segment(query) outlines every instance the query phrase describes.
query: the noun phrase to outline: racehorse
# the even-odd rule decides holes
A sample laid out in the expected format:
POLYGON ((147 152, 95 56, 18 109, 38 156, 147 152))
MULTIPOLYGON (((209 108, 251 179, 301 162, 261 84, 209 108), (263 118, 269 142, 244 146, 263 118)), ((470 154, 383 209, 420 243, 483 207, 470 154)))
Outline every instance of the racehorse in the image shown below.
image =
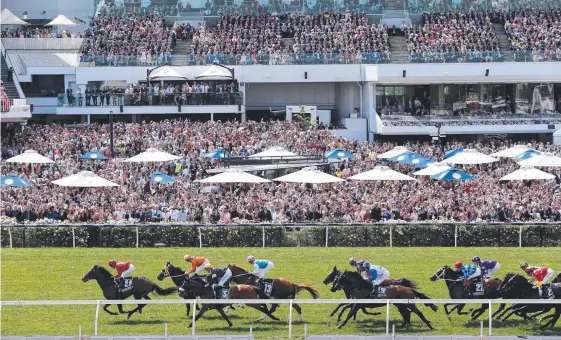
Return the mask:
MULTIPOLYGON (((161 281, 166 278, 171 278, 176 287, 179 288, 182 286, 186 276, 185 272, 181 268, 173 266, 170 262, 167 262, 163 269, 157 277, 158 280, 161 281)), ((192 291, 178 291, 180 297, 191 300, 197 299, 196 298, 192 291)), ((190 303, 186 303, 186 316, 190 316, 191 305, 190 303)), ((197 304, 196 308, 199 310, 199 306, 197 304)))
MULTIPOLYGON (((93 279, 96 280, 103 292, 104 297, 108 300, 113 300, 126 299, 132 295, 137 300, 143 299, 150 300, 148 294, 155 291, 159 295, 166 296, 176 291, 177 287, 166 288, 162 288, 157 285, 145 277, 131 277, 129 282, 131 289, 120 291, 116 284, 112 274, 101 266, 95 265, 86 273, 82 279, 83 283, 93 279)), ((124 311, 121 304, 118 304, 118 309, 120 314, 128 313, 127 319, 129 318, 136 312, 142 313, 142 309, 146 306, 140 303, 137 307, 130 311, 124 311)), ((118 313, 111 312, 107 308, 112 304, 106 304, 103 308, 109 315, 118 315, 118 313)))
MULTIPOLYGON (((451 299, 467 299, 472 298, 472 295, 468 293, 464 287, 462 278, 463 274, 452 269, 448 266, 444 265, 433 274, 429 279, 433 282, 440 280, 445 281, 448 288, 451 299)), ((483 298, 488 299, 495 299, 500 297, 499 287, 500 287, 501 280, 495 279, 487 279, 482 280, 483 290, 483 298)), ((456 308, 458 315, 465 315, 470 313, 462 311, 466 304, 444 304, 444 308, 447 318, 451 321, 451 314, 456 308), (449 306, 453 306, 449 311, 449 306)), ((471 312, 471 316, 472 320, 475 320, 488 309, 488 304, 482 304, 481 308, 476 309, 471 312)))
MULTIPOLYGON (((186 278, 181 288, 185 291, 191 291, 194 295, 203 299, 221 299, 217 297, 212 287, 207 286, 206 282, 198 278, 186 278)), ((257 299, 264 297, 251 286, 245 285, 239 285, 234 287, 229 287, 228 298, 231 299, 257 299)), ((223 310, 227 305, 223 303, 217 303, 215 304, 204 304, 196 315, 195 320, 196 321, 208 310, 217 310, 222 317, 226 320, 231 328, 233 325, 223 310)), ((280 320, 269 312, 265 304, 247 304, 249 306, 256 309, 273 319, 273 320, 280 320)), ((193 323, 188 326, 192 327, 193 323)))
MULTIPOLYGON (((373 291, 375 286, 370 282, 363 279, 359 273, 350 271, 345 271, 339 275, 333 283, 331 290, 333 292, 341 288, 343 289, 347 288, 353 291, 353 298, 358 299, 371 299, 373 291)), ((429 297, 411 288, 398 285, 384 286, 385 295, 383 299, 429 299, 429 297)), ((403 318, 402 327, 410 323, 411 312, 415 313, 426 324, 429 329, 433 330, 431 323, 414 304, 395 304, 403 318)), ((345 320, 336 328, 342 328, 360 309, 359 304, 353 304, 352 308, 345 320)), ((433 304, 424 304, 436 312, 439 308, 433 304)), ((374 308, 384 304, 377 303, 368 306, 374 308)))
MULTIPOLYGON (((317 299, 319 296, 318 290, 313 285, 302 283, 304 284, 296 284, 285 278, 281 278, 277 279, 265 279, 264 281, 271 284, 271 292, 264 292, 267 296, 273 299, 294 299, 301 291, 306 290, 312 295, 313 299, 317 299)), ((232 273, 232 282, 239 284, 255 286, 258 279, 257 276, 234 264, 229 264, 228 267, 232 273)), ((298 314, 298 320, 302 322, 302 312, 301 308, 298 304, 294 303, 292 305, 298 314)), ((277 304, 273 304, 270 310, 270 314, 274 313, 278 306, 277 304)))

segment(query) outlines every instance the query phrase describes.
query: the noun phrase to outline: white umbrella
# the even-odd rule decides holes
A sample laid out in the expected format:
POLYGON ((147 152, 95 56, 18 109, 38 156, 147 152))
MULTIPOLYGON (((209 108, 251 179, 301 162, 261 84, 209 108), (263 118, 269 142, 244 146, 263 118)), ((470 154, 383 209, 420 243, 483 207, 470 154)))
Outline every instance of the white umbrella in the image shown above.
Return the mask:
POLYGON ((149 79, 168 79, 172 78, 187 79, 186 77, 180 74, 174 69, 170 66, 163 66, 155 71, 155 73, 151 73, 149 77, 149 79))
POLYGON ((54 163, 54 161, 46 157, 41 155, 34 150, 26 150, 25 152, 16 156, 10 158, 6 160, 6 162, 13 163, 38 164, 54 163))
POLYGON ((519 162, 517 163, 521 166, 545 167, 561 167, 561 158, 551 153, 545 153, 519 162))
POLYGON ((510 148, 493 153, 491 156, 496 157, 500 157, 513 158, 521 154, 530 149, 531 148, 526 145, 515 145, 511 147, 510 148))
POLYGON ((550 180, 555 178, 555 175, 553 175, 535 168, 531 167, 524 167, 517 170, 499 179, 501 181, 512 181, 533 180, 550 180))
POLYGON ((417 180, 414 178, 409 176, 393 170, 386 166, 377 166, 372 170, 371 170, 349 177, 349 179, 354 180, 359 180, 382 181, 402 181, 417 180))
POLYGON ((230 71, 218 66, 214 65, 212 65, 206 70, 194 78, 197 79, 202 78, 215 80, 228 79, 232 79, 232 75, 230 71))
POLYGON ((195 182, 208 183, 267 183, 271 182, 271 181, 261 177, 242 171, 238 169, 229 169, 221 173, 204 179, 198 180, 195 182))
POLYGON ((474 149, 466 149, 462 152, 458 153, 451 157, 442 161, 441 163, 452 164, 461 164, 465 165, 474 164, 481 164, 490 163, 498 161, 498 159, 485 154, 481 153, 474 149))
POLYGON ((138 163, 147 162, 166 162, 181 159, 181 157, 177 156, 158 150, 154 148, 149 148, 144 152, 139 154, 125 160, 123 162, 140 162, 138 163))
POLYGON ((334 183, 343 182, 345 181, 335 176, 333 176, 318 170, 314 167, 307 167, 299 171, 283 176, 274 179, 274 181, 282 182, 301 183, 319 184, 324 183, 334 183))
POLYGON ((249 156, 250 158, 269 157, 299 157, 298 155, 285 149, 281 147, 275 147, 266 150, 262 152, 249 156))
POLYGON ((420 170, 413 173, 413 175, 418 176, 433 176, 439 173, 441 173, 451 168, 450 166, 436 162, 435 163, 431 163, 425 168, 420 170))
POLYGON ((78 25, 63 15, 58 15, 57 17, 47 24, 44 26, 75 26, 78 25))
POLYGON ((27 25, 30 24, 21 19, 12 13, 9 9, 5 8, 1 13, 1 19, 0 21, 2 25, 27 25))
POLYGON ((402 146, 398 146, 394 148, 393 149, 378 155, 377 154, 377 158, 383 159, 387 159, 392 158, 396 156, 400 155, 409 151, 406 147, 402 146))
POLYGON ((120 185, 105 179, 89 171, 81 171, 82 172, 56 180, 51 183, 61 186, 68 187, 116 187, 120 185))

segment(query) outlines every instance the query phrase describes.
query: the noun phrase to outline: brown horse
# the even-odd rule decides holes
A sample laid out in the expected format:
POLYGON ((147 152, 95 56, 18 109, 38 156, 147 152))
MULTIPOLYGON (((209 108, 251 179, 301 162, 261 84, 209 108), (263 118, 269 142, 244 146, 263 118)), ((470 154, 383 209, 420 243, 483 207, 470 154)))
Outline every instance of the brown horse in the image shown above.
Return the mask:
MULTIPOLYGON (((306 290, 312 295, 313 299, 317 299, 319 296, 319 292, 313 285, 307 284, 296 284, 285 278, 281 278, 279 279, 265 279, 264 281, 271 284, 271 291, 266 295, 274 299, 294 299, 301 291, 306 290)), ((254 286, 258 280, 257 276, 234 264, 229 264, 228 267, 232 273, 232 281, 238 284, 254 286)), ((294 303, 292 305, 298 314, 298 320, 302 322, 302 312, 301 308, 298 304, 294 303)), ((270 313, 274 313, 278 305, 273 304, 270 313)), ((261 319, 264 319, 264 315, 261 319)))

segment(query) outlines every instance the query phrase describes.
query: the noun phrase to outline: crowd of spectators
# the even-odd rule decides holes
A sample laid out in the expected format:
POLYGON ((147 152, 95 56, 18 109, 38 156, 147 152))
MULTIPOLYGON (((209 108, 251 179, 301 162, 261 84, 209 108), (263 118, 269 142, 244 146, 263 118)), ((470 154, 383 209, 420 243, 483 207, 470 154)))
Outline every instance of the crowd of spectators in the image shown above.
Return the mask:
POLYGON ((491 116, 487 118, 477 117, 477 119, 460 119, 452 117, 448 119, 445 117, 433 117, 435 118, 430 120, 422 119, 383 119, 383 126, 437 126, 435 125, 444 126, 459 126, 482 125, 524 125, 531 124, 529 125, 542 124, 561 124, 561 117, 537 118, 500 118, 491 116))
POLYGON ((1 38, 82 38, 82 34, 79 32, 75 32, 71 30, 54 30, 50 28, 24 28, 10 29, 6 28, 0 32, 1 34, 1 38))
MULTIPOLYGON (((35 186, 28 188, 8 188, 1 190, 2 214, 20 221, 51 222, 127 223, 131 219, 144 222, 165 221, 210 223, 323 221, 328 222, 359 222, 389 220, 425 221, 430 220, 461 221, 560 220, 561 197, 556 190, 556 181, 522 182, 498 182, 499 178, 517 169, 518 165, 511 158, 487 165, 465 167, 465 171, 476 176, 475 180, 464 182, 450 182, 421 178, 413 182, 362 182, 348 181, 339 184, 305 185, 282 183, 225 186, 216 193, 199 193, 203 185, 193 181, 209 176, 206 170, 223 165, 220 161, 202 157, 204 153, 222 148, 235 156, 254 154, 271 147, 282 146, 298 154, 315 155, 339 147, 356 155, 355 159, 332 164, 326 170, 343 178, 371 169, 377 165, 386 164, 403 173, 412 173, 411 167, 381 160, 375 156, 396 146, 390 143, 353 141, 334 136, 326 129, 303 129, 290 122, 196 122, 185 120, 174 120, 155 123, 114 123, 115 158, 105 161, 80 160, 78 156, 93 149, 109 156, 109 125, 13 125, 5 127, 2 136, 2 174, 14 173, 29 178, 35 186), (76 189, 56 186, 49 182, 82 170, 90 170, 121 185, 116 188, 76 189), (123 163, 122 159, 137 154, 152 147, 183 157, 180 161, 165 163, 123 163), (5 159, 27 149, 34 149, 55 161, 52 165, 29 165, 6 163, 5 159), (150 184, 148 175, 157 169, 177 179, 175 184, 150 184)), ((487 154, 508 147, 511 142, 504 140, 469 143, 450 142, 442 147, 432 143, 408 143, 406 147, 440 161, 445 151, 459 146, 475 148, 487 154)), ((561 149, 551 144, 532 142, 531 147, 543 151, 559 153, 561 149)), ((272 178, 279 174, 258 173, 272 178)))

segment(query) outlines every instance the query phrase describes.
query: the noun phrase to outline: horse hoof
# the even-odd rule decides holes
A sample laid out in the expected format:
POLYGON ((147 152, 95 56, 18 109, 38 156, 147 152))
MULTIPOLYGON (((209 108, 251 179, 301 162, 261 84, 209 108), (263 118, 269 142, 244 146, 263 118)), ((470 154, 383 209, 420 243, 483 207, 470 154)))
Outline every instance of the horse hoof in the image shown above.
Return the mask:
POLYGON ((135 313, 130 313, 129 311, 127 318, 128 319, 132 318, 130 317, 135 313))
POLYGON ((451 316, 448 314, 446 314, 447 319, 451 322, 452 320, 451 321, 451 316))

